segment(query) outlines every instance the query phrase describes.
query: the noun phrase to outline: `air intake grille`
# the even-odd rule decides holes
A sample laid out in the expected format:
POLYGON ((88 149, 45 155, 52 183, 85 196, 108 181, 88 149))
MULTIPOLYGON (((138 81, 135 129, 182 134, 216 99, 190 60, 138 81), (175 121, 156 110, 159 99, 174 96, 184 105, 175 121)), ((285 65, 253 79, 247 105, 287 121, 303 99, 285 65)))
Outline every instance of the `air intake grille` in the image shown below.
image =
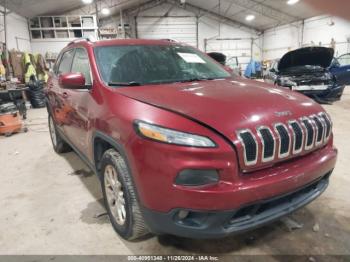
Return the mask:
POLYGON ((290 143, 290 137, 287 129, 284 125, 280 124, 277 124, 276 126, 276 130, 280 139, 280 145, 279 152, 279 156, 282 157, 289 153, 290 143))
POLYGON ((240 137, 242 141, 244 146, 244 150, 245 160, 248 166, 250 164, 255 164, 255 163, 257 159, 257 144, 255 139, 253 135, 250 131, 243 131, 239 133, 239 137, 240 137))
POLYGON ((281 159, 292 155, 296 155, 300 154, 304 151, 308 151, 313 150, 326 143, 332 132, 332 124, 330 119, 327 114, 323 113, 307 117, 303 117, 297 120, 288 121, 288 124, 284 123, 275 123, 272 130, 270 126, 260 126, 255 130, 245 129, 237 132, 237 135, 242 146, 239 150, 243 150, 240 155, 244 160, 244 166, 250 166, 260 164, 264 162, 272 161, 276 158, 281 159), (277 152, 277 157, 275 152, 277 152))
POLYGON ((258 131, 262 140, 263 150, 263 154, 262 159, 263 157, 263 161, 271 160, 274 156, 275 143, 274 138, 269 128, 263 127, 262 127, 258 129, 258 131))
POLYGON ((309 119, 303 119, 302 122, 307 132, 306 139, 306 143, 305 148, 310 148, 313 144, 314 134, 314 130, 312 124, 311 124, 309 119))
POLYGON ((327 139, 330 135, 331 131, 331 126, 332 126, 331 122, 328 117, 324 114, 322 114, 322 117, 325 123, 326 127, 326 132, 325 136, 327 139))
POLYGON ((291 122, 290 125, 292 128, 294 135, 294 140, 293 151, 295 152, 299 152, 302 148, 303 136, 303 132, 300 126, 297 122, 291 122))
POLYGON ((318 132, 317 133, 317 137, 316 141, 317 143, 321 143, 323 138, 323 131, 324 129, 322 123, 319 119, 318 117, 313 117, 313 121, 314 120, 317 127, 318 132))

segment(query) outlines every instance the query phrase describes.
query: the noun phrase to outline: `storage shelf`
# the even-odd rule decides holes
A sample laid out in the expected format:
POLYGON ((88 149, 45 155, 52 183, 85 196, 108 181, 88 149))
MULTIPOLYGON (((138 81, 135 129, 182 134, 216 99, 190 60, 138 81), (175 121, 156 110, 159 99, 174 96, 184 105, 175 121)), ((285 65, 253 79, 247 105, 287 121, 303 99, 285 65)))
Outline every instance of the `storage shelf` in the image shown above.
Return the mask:
POLYGON ((61 39, 74 39, 76 38, 92 36, 96 38, 97 36, 97 29, 96 17, 92 15, 73 15, 71 16, 45 16, 35 17, 29 20, 29 24, 30 34, 32 40, 38 40, 61 39))

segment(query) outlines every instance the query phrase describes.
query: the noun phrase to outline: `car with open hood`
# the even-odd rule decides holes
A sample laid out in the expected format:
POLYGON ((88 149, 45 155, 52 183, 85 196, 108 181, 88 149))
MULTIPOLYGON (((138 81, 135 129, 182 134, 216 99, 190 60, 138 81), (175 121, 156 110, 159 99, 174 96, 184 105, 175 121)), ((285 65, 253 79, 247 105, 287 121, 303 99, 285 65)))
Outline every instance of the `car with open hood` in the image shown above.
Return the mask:
POLYGON ((344 65, 334 63, 334 50, 330 48, 316 46, 314 47, 306 47, 294 50, 287 53, 280 59, 277 69, 271 69, 275 77, 274 81, 277 85, 289 88, 289 89, 300 92, 320 102, 331 102, 341 99, 345 85, 350 85, 350 64, 344 65))
POLYGON ((119 235, 128 240, 138 238, 150 232, 157 234, 171 234, 192 238, 218 238, 245 231, 267 224, 300 208, 314 200, 326 189, 337 159, 337 151, 333 145, 332 123, 330 117, 320 105, 303 95, 267 84, 235 76, 224 70, 223 66, 195 48, 184 44, 165 40, 124 39, 92 42, 85 40, 74 41, 61 51, 48 82, 46 93, 50 134, 54 150, 59 154, 73 149, 99 177, 105 204, 112 226, 119 235))

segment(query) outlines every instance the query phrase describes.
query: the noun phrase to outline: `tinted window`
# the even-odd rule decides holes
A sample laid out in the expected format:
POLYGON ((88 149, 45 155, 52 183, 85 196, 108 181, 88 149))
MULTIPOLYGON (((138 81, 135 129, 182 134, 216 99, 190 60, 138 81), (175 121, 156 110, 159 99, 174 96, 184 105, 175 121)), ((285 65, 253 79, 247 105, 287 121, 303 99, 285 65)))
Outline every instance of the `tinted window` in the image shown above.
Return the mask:
POLYGON ((105 82, 122 83, 136 82, 140 84, 167 83, 185 81, 192 79, 211 79, 226 78, 231 76, 221 66, 213 62, 210 58, 193 48, 185 46, 167 45, 146 45, 144 46, 108 46, 95 48, 95 54, 101 76, 105 82))
POLYGON ((68 51, 63 54, 61 60, 58 70, 57 74, 69 73, 71 68, 72 61, 74 53, 74 51, 73 49, 68 51))
POLYGON ((86 81, 86 85, 91 85, 91 76, 89 60, 87 52, 84 50, 86 49, 78 48, 77 47, 74 57, 71 71, 75 73, 82 73, 84 76, 86 81))

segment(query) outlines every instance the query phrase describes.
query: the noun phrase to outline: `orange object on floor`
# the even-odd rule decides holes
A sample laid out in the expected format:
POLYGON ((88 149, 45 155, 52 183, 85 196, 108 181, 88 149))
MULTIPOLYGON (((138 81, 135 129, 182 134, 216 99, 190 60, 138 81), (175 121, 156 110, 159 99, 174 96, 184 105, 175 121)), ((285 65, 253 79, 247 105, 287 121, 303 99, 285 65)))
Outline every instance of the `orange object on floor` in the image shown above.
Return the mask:
POLYGON ((8 136, 14 133, 20 132, 22 129, 22 125, 23 127, 22 121, 18 112, 12 112, 10 113, 0 114, 0 134, 8 136))

